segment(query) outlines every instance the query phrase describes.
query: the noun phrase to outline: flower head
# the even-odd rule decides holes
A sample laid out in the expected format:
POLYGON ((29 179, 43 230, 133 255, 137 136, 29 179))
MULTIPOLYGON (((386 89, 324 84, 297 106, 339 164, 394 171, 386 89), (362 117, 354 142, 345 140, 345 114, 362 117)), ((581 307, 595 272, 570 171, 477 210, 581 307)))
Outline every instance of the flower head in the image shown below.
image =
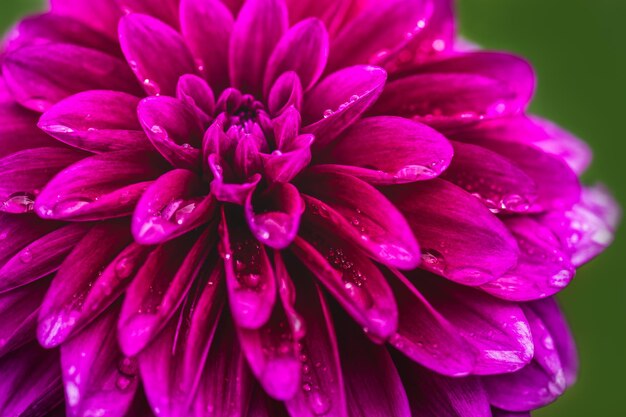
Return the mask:
POLYGON ((2 415, 42 415, 65 409, 70 416, 364 416, 502 416, 531 411, 556 399, 576 377, 576 352, 564 319, 551 296, 567 286, 578 267, 609 245, 619 218, 618 208, 603 187, 582 188, 578 178, 591 160, 584 143, 546 121, 524 114, 535 85, 532 70, 524 60, 506 53, 465 51, 455 46, 454 18, 449 0, 336 1, 282 0, 93 0, 53 0, 50 12, 21 21, 4 44, 0 93, 0 306, 4 319, 0 327, 0 408, 2 415))

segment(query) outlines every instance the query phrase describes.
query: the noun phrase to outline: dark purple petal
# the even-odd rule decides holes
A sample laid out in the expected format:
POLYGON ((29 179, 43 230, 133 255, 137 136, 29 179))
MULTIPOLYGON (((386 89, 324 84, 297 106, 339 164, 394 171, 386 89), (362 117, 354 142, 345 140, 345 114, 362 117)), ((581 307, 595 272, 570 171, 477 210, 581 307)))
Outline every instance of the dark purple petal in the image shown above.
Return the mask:
POLYGON ((122 12, 115 1, 107 0, 95 0, 91 1, 87 4, 82 0, 51 0, 51 13, 72 17, 81 21, 96 30, 102 32, 111 38, 116 38, 118 19, 122 16, 122 12))
POLYGON ((11 100, 0 102, 0 159, 17 152, 34 148, 47 147, 63 147, 60 143, 37 128, 38 114, 24 108, 11 100))
POLYGON ((546 297, 555 294, 567 286, 574 276, 575 270, 571 263, 567 252, 558 238, 552 231, 532 218, 511 218, 504 222, 517 240, 521 251, 518 264, 502 276, 482 286, 482 289, 495 296, 509 300, 520 301, 527 301, 546 297))
POLYGON ((316 137, 316 146, 320 147, 325 146, 341 134, 355 120, 373 104, 382 92, 387 76, 386 72, 382 68, 371 66, 355 66, 339 70, 331 74, 321 81, 307 94, 303 110, 303 117, 307 125, 303 131, 307 133, 313 133, 316 137))
POLYGON ((32 214, 24 215, 7 214, 0 212, 0 265, 4 265, 9 260, 18 252, 28 245, 60 227, 59 223, 42 220, 32 214))
POLYGON ((297 236, 292 249, 301 261, 317 278, 363 329, 367 333, 376 340, 386 340, 396 332, 398 320, 398 310, 394 297, 386 279, 376 265, 360 251, 346 242, 333 237, 327 231, 324 226, 310 217, 303 220, 301 235, 305 236, 306 240, 297 236))
POLYGON ((288 30, 276 46, 269 59, 264 82, 264 90, 266 94, 279 76, 285 72, 292 71, 297 74, 305 92, 309 89, 318 81, 324 70, 328 58, 329 48, 328 34, 323 24, 320 20, 312 18, 301 21, 288 30))
POLYGON ((534 359, 528 366, 517 372, 510 374, 497 375, 481 378, 488 393, 489 400, 492 405, 504 410, 520 412, 533 410, 551 403, 563 393, 566 387, 566 379, 555 344, 553 337, 541 319, 529 308, 524 308, 525 314, 531 326, 531 330, 535 347, 535 354, 534 359))
POLYGON ((389 340, 391 345, 412 360, 440 374, 459 377, 469 374, 473 369, 479 353, 460 335, 458 330, 428 302, 420 292, 401 274, 395 273, 395 278, 390 280, 399 309, 399 320, 397 333, 389 340))
POLYGON ((329 68, 334 69, 365 63, 380 64, 380 59, 396 51, 407 43, 420 31, 425 27, 426 20, 432 12, 432 8, 427 6, 428 0, 391 0, 380 3, 372 2, 364 2, 369 6, 352 20, 346 24, 337 37, 333 40, 329 68))
POLYGON ((69 96, 85 90, 114 90, 132 93, 138 93, 138 85, 124 61, 99 51, 74 45, 58 43, 54 44, 25 47, 6 55, 3 61, 3 75, 10 91, 17 101, 25 107, 35 111, 42 112, 48 110, 52 105, 69 96))
POLYGON ((388 197, 405 216, 422 248, 422 267, 430 271, 465 285, 478 285, 491 281, 500 276, 516 264, 519 251, 515 240, 502 222, 477 199, 457 186, 442 180, 433 180, 391 187, 385 190, 388 197))
POLYGON ((351 1, 321 0, 285 0, 288 7, 290 21, 293 23, 301 21, 308 17, 315 17, 321 20, 331 34, 335 34, 344 22, 349 8, 352 6, 351 1))
POLYGON ((48 351, 42 348, 34 342, 0 359, 0 403, 0 411, 7 416, 35 416, 42 415, 41 410, 52 410, 63 401, 63 385, 62 385, 58 350, 48 351))
POLYGON ((122 50, 130 67, 148 95, 175 95, 176 87, 179 77, 187 73, 195 73, 195 67, 193 59, 180 34, 171 27, 159 20, 150 16, 139 14, 130 14, 120 19, 119 32, 119 39, 122 50))
POLYGON ((379 262, 404 269, 413 269, 420 263, 420 248, 404 216, 378 190, 366 183, 352 176, 334 173, 316 173, 305 178, 299 188, 304 192, 310 213, 333 226, 333 233, 351 241, 368 252, 379 262))
POLYGON ((204 75, 208 82, 217 92, 228 86, 229 79, 228 70, 228 54, 229 42, 234 23, 233 16, 223 3, 217 0, 181 0, 180 9, 182 34, 199 67, 200 73, 204 75))
POLYGON ((230 42, 229 59, 229 68, 231 85, 243 91, 251 93, 257 93, 261 92, 267 62, 274 48, 288 28, 288 12, 286 6, 282 0, 248 0, 243 6, 237 17, 230 42))
POLYGON ((193 107, 182 101, 171 97, 163 96, 159 97, 150 97, 142 100, 138 105, 137 112, 142 127, 155 148, 175 167, 196 170, 200 167, 200 153, 199 149, 204 129, 193 107))
POLYGON ((479 146, 452 141, 454 148, 454 158, 450 166, 441 177, 459 186, 480 199, 493 212, 527 212, 538 198, 537 187, 533 179, 507 159, 494 152, 479 146))
POLYGON ((0 211, 12 213, 24 213, 32 210, 35 202, 35 198, 49 181, 58 173, 68 166, 84 158, 86 154, 71 149, 61 148, 34 148, 15 153, 0 159, 0 211))
POLYGON ((173 27, 177 27, 179 23, 179 4, 180 0, 160 0, 158 4, 151 0, 114 0, 125 14, 136 13, 141 13, 155 17, 173 27))
POLYGON ((145 257, 144 251, 131 246, 124 249, 133 240, 127 230, 129 225, 125 222, 116 221, 103 223, 93 227, 66 258, 53 280, 51 285, 41 306, 37 336, 42 346, 49 348, 56 347, 66 340, 72 333, 92 320, 116 299, 129 282, 128 278, 132 276, 145 257))
POLYGON ((39 194, 35 203, 35 210, 39 216, 46 219, 84 220, 97 220, 125 216, 132 213, 135 204, 152 180, 156 179, 164 169, 164 163, 159 156, 152 153, 125 151, 119 151, 94 156, 81 160, 62 171, 51 180, 39 194))
POLYGON ((246 329, 257 329, 263 326, 269 319, 273 309, 276 298, 276 285, 274 273, 265 249, 261 244, 239 225, 234 225, 232 221, 228 222, 223 212, 220 228, 221 240, 221 253, 224 263, 229 300, 234 322, 239 326, 246 329))
POLYGON ((82 239, 89 229, 88 225, 76 224, 60 228, 34 241, 17 252, 0 267, 0 293, 25 285, 44 277, 56 271, 69 253, 73 250, 77 243, 82 239))
POLYGON ((516 304, 499 300, 474 289, 453 284, 431 274, 421 272, 412 274, 412 282, 418 290, 439 313, 448 320, 478 353, 472 374, 496 374, 512 372, 520 369, 530 362, 533 356, 533 342, 528 323, 521 308, 516 304))
POLYGON ((110 309, 73 338, 62 345, 61 350, 61 361, 66 397, 67 415, 71 417, 77 417, 86 415, 94 410, 100 410, 108 416, 117 417, 123 417, 131 405, 139 382, 137 364, 134 358, 125 357, 118 347, 116 327, 119 310, 119 305, 110 309))
POLYGON ((211 196, 202 195, 206 186, 196 174, 186 170, 178 169, 166 173, 149 186, 138 201, 132 220, 132 232, 137 242, 148 245, 161 243, 184 234, 211 220, 215 211, 215 202, 211 196))
POLYGON ((208 227, 199 238, 192 235, 167 243, 156 248, 149 256, 127 290, 118 325, 120 346, 125 353, 130 356, 135 355, 145 348, 150 342, 163 328, 181 304, 184 298, 200 271, 210 251, 215 245, 215 231, 208 227))
POLYGON ((120 150, 153 150, 152 146, 137 119, 136 110, 140 99, 124 92, 106 91, 87 91, 69 97, 54 105, 43 114, 38 123, 39 128, 60 141, 77 148, 96 153, 101 153, 120 150))
POLYGON ((332 165, 314 168, 351 174, 373 184, 384 184, 401 183, 432 179, 442 173, 452 161, 453 149, 449 142, 443 135, 424 125, 403 118, 382 116, 362 119, 354 124, 349 130, 333 142, 321 158, 320 163, 332 165))

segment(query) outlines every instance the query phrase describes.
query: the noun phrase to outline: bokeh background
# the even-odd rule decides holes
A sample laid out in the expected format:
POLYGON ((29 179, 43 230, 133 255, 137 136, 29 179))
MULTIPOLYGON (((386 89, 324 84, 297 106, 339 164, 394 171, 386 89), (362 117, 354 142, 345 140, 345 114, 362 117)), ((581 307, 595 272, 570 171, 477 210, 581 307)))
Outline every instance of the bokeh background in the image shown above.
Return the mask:
MULTIPOLYGON (((622 206, 626 205, 626 0, 457 0, 461 32, 465 37, 490 49, 504 49, 523 55, 533 63, 539 78, 539 87, 531 111, 555 121, 589 142, 595 151, 595 162, 584 178, 588 183, 603 181, 613 190, 622 206)), ((621 232, 613 246, 604 255, 581 270, 574 282, 560 297, 577 339, 582 363, 579 381, 560 401, 536 413, 536 417, 620 417, 625 415, 624 398, 626 394, 626 266, 626 235, 621 232)), ((0 0, 0 32, 6 30, 20 15, 42 9, 45 0, 0 0)))

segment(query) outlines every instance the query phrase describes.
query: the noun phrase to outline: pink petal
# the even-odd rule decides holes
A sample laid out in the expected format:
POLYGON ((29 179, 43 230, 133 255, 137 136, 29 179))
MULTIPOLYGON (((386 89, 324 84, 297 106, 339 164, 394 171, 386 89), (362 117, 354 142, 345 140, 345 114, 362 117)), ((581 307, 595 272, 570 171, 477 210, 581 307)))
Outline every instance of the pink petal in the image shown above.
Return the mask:
POLYGON ((493 212, 527 212, 538 198, 537 187, 533 179, 507 159, 494 152, 479 146, 453 141, 455 155, 451 164, 442 177, 464 189, 478 198, 493 212))
POLYGON ((142 100, 138 105, 137 112, 139 120, 145 132, 155 148, 175 167, 196 170, 200 167, 200 153, 199 149, 204 129, 193 107, 178 99, 163 96, 161 97, 150 97, 142 100))
POLYGON ((12 213, 24 213, 32 210, 35 202, 35 197, 46 184, 59 172, 68 166, 84 158, 86 154, 74 150, 63 148, 34 148, 15 153, 0 159, 0 211, 12 213))
POLYGON ((321 81, 307 94, 304 104, 303 117, 308 125, 303 129, 305 133, 313 133, 316 137, 316 146, 321 147, 326 145, 336 138, 376 101, 382 92, 387 76, 386 72, 380 68, 371 66, 355 66, 339 70, 331 74, 321 81))
POLYGON ((201 77, 191 74, 185 74, 179 80, 177 86, 177 98, 192 107, 197 115, 198 119, 206 123, 211 119, 215 111, 215 99, 214 94, 210 86, 201 77))
POLYGON ((300 80, 296 73, 292 71, 288 71, 279 76, 270 89, 268 101, 268 108, 271 114, 275 116, 282 115, 288 108, 293 107, 298 110, 301 109, 303 100, 303 88, 300 80))
POLYGON ((129 94, 111 91, 88 91, 68 97, 50 108, 43 114, 38 123, 39 128, 62 142, 74 147, 96 153, 101 153, 120 150, 153 150, 152 146, 142 129, 137 119, 136 110, 140 99, 129 94))
POLYGON ((93 0, 88 4, 81 0, 50 0, 51 8, 51 13, 71 17, 79 20, 96 30, 102 32, 111 38, 116 38, 118 19, 122 16, 122 12, 115 1, 107 0, 93 0))
POLYGON ((127 231, 128 226, 126 222, 115 221, 102 223, 92 228, 66 258, 53 280, 51 285, 41 306, 37 336, 42 346, 49 348, 56 347, 67 339, 72 333, 94 319, 103 309, 107 307, 117 298, 128 283, 128 279, 134 272, 145 257, 139 249, 125 248, 133 240, 127 231))
POLYGON ((316 173, 305 178, 299 188, 304 192, 310 214, 332 226, 335 233, 367 251, 379 262, 405 269, 414 269, 420 263, 420 249, 407 222, 401 213, 378 190, 366 183, 352 176, 334 173, 316 173))
POLYGON ((318 0, 285 0, 289 11, 290 21, 293 23, 301 21, 308 17, 314 17, 320 19, 331 34, 336 34, 344 22, 348 11, 351 5, 352 1, 318 0))
POLYGON ((30 283, 55 272, 80 240, 82 239, 89 229, 87 225, 77 224, 60 228, 34 241, 17 252, 0 267, 0 292, 7 291, 30 283))
POLYGON ((220 91, 227 87, 229 82, 228 73, 228 46, 234 22, 231 12, 219 0, 181 0, 180 10, 181 16, 181 29, 184 38, 195 59, 196 64, 202 67, 200 71, 216 91, 220 91))
POLYGON ((124 417, 131 404, 139 382, 137 364, 134 358, 125 357, 119 348, 117 343, 116 324, 119 312, 119 305, 110 309, 69 341, 63 344, 61 348, 61 361, 66 397, 67 415, 71 417, 83 416, 95 410, 100 410, 108 416, 117 417, 124 417))
POLYGON ((126 14, 133 13, 141 13, 155 17, 173 27, 177 27, 179 23, 179 4, 180 0, 160 0, 157 4, 150 0, 113 0, 119 4, 121 10, 126 14))
POLYGON ((28 245, 62 226, 58 222, 43 221, 33 214, 21 215, 9 214, 0 212, 0 265, 4 265, 8 261, 17 253, 28 245))
POLYGON ((117 151, 86 158, 70 166, 55 176, 39 194, 35 203, 35 209, 39 216, 46 219, 96 220, 124 216, 132 213, 135 204, 148 185, 164 170, 164 162, 153 153, 147 153, 127 151, 117 151))
POLYGON ((83 47, 67 44, 49 44, 22 48, 6 55, 3 61, 3 75, 10 91, 17 101, 25 107, 38 112, 43 112, 62 99, 82 91, 99 89, 123 91, 131 93, 138 93, 138 86, 126 64, 122 60, 99 51, 83 47))
MULTIPOLYGON (((429 303, 421 293, 400 273, 394 272, 395 279, 390 279, 399 308, 399 321, 397 333, 390 340, 390 344, 412 360, 440 374, 459 377, 469 374, 474 367, 478 353, 459 333, 457 329, 429 303)), ((409 392, 409 397, 413 394, 409 392)))
POLYGON ((264 90, 266 94, 279 76, 288 71, 292 71, 297 74, 305 91, 309 90, 319 79, 323 72, 328 58, 329 48, 328 34, 321 20, 311 18, 301 21, 288 30, 276 46, 269 60, 265 75, 264 90))
POLYGON ((251 93, 259 93, 262 88, 263 80, 268 60, 274 48, 287 29, 287 8, 282 0, 248 0, 244 5, 238 15, 235 23, 230 41, 229 60, 229 66, 231 85, 243 91, 251 93))
POLYGON ((558 239, 548 228, 531 218, 515 218, 506 220, 506 224, 518 241, 521 252, 518 265, 497 279, 482 286, 484 290, 495 296, 509 300, 520 301, 527 301, 546 297, 554 294, 564 289, 574 276, 575 270, 571 263, 567 252, 558 239))
POLYGON ((378 184, 403 183, 431 179, 442 173, 452 161, 453 149, 449 142, 443 135, 424 125, 403 118, 382 116, 362 119, 354 124, 349 130, 333 142, 329 148, 324 150, 322 162, 331 166, 314 168, 351 174, 371 183, 378 184))
POLYGON ((387 196, 405 216, 422 248, 422 267, 430 271, 465 285, 478 285, 491 281, 500 276, 516 264, 519 251, 516 242, 502 222, 481 203, 470 194, 452 184, 442 180, 433 180, 392 187, 385 190, 387 196))
POLYGON ((377 266, 356 248, 332 236, 319 221, 315 223, 306 217, 306 225, 303 221, 301 235, 306 236, 306 240, 297 236, 292 247, 294 252, 301 261, 317 278, 363 329, 367 333, 377 340, 385 340, 396 332, 398 319, 398 312, 395 300, 386 280, 377 266))
POLYGON ((120 19, 119 30, 119 39, 122 50, 130 67, 148 95, 174 95, 179 77, 187 73, 195 73, 195 68, 193 59, 180 34, 171 27, 159 20, 148 15, 136 14, 129 14, 120 19))
POLYGON ((148 187, 141 197, 135 209, 132 222, 132 232, 137 242, 148 245, 161 243, 184 234, 211 220, 215 211, 215 202, 212 197, 202 195, 206 186, 196 174, 186 170, 179 169, 170 171, 163 175, 148 187))
MULTIPOLYGON (((270 154, 261 154, 261 158, 263 162, 263 168, 268 178, 278 183, 287 183, 292 180, 310 164, 311 160, 311 147, 314 142, 314 136, 306 134, 297 136, 289 143, 270 154)), ((288 113, 286 111, 283 115, 288 113)))
POLYGON ((63 401, 61 374, 59 367, 59 358, 58 351, 46 351, 34 342, 0 359, 0 397, 0 409, 5 416, 18 416, 41 415, 41 410, 53 409, 63 401))
POLYGON ((266 193, 255 198, 253 193, 249 194, 244 208, 246 219, 252 233, 258 241, 274 249, 284 249, 291 244, 298 231, 301 216, 304 210, 304 204, 296 186, 288 184, 277 184, 266 193), (263 209, 263 213, 255 212, 255 207, 259 203, 263 209))
POLYGON ((268 321, 272 312, 276 298, 276 284, 273 270, 264 247, 245 230, 239 224, 235 225, 233 221, 227 222, 226 215, 222 212, 222 222, 220 226, 221 242, 221 253, 224 263, 229 300, 234 322, 239 326, 246 329, 259 329, 268 321))
POLYGON ((48 147, 60 147, 64 146, 37 128, 37 124, 38 114, 24 108, 11 100, 0 102, 0 159, 17 152, 33 148, 48 147), (15 140, 15 138, 20 138, 20 140, 15 140))
POLYGON ((521 308, 517 304, 505 302, 489 296, 478 290, 449 283, 439 277, 423 272, 412 274, 412 282, 434 308, 449 321, 478 353, 472 374, 496 374, 512 372, 520 369, 529 363, 533 356, 533 342, 528 323, 521 308))
POLYGON ((150 255, 127 290, 118 326, 120 346, 125 353, 130 356, 135 355, 145 348, 164 327, 180 305, 192 284, 198 275, 209 253, 215 244, 214 231, 208 227, 200 237, 191 236, 167 243, 158 247, 150 255))
POLYGON ((358 64, 370 63, 378 65, 380 56, 385 56, 400 48, 410 41, 415 34, 423 29, 424 25, 432 10, 424 0, 392 0, 381 3, 370 2, 367 8, 346 24, 333 41, 329 65, 330 69, 335 69, 358 64))

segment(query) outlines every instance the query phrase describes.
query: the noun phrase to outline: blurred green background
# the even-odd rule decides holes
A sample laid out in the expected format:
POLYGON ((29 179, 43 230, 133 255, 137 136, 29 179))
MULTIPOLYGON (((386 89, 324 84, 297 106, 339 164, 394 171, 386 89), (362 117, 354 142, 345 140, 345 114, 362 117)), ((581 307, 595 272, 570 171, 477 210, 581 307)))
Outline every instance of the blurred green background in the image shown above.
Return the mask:
MULTIPOLYGON (((461 31, 467 38, 488 48, 509 50, 525 56, 534 64, 540 82, 532 111, 555 121, 589 142, 595 151, 595 162, 585 178, 587 182, 603 181, 613 190, 622 206, 626 206, 626 136, 622 122, 626 122, 626 0, 457 0, 461 31)), ((539 417, 620 417, 625 415, 623 401, 626 394, 626 266, 626 259, 620 259, 626 252, 626 237, 620 233, 613 247, 597 260, 583 268, 572 285, 562 294, 561 300, 577 339, 582 363, 579 381, 561 400, 535 414, 539 417)), ((0 31, 4 30, 22 14, 42 8, 43 0, 0 0, 0 31)))

